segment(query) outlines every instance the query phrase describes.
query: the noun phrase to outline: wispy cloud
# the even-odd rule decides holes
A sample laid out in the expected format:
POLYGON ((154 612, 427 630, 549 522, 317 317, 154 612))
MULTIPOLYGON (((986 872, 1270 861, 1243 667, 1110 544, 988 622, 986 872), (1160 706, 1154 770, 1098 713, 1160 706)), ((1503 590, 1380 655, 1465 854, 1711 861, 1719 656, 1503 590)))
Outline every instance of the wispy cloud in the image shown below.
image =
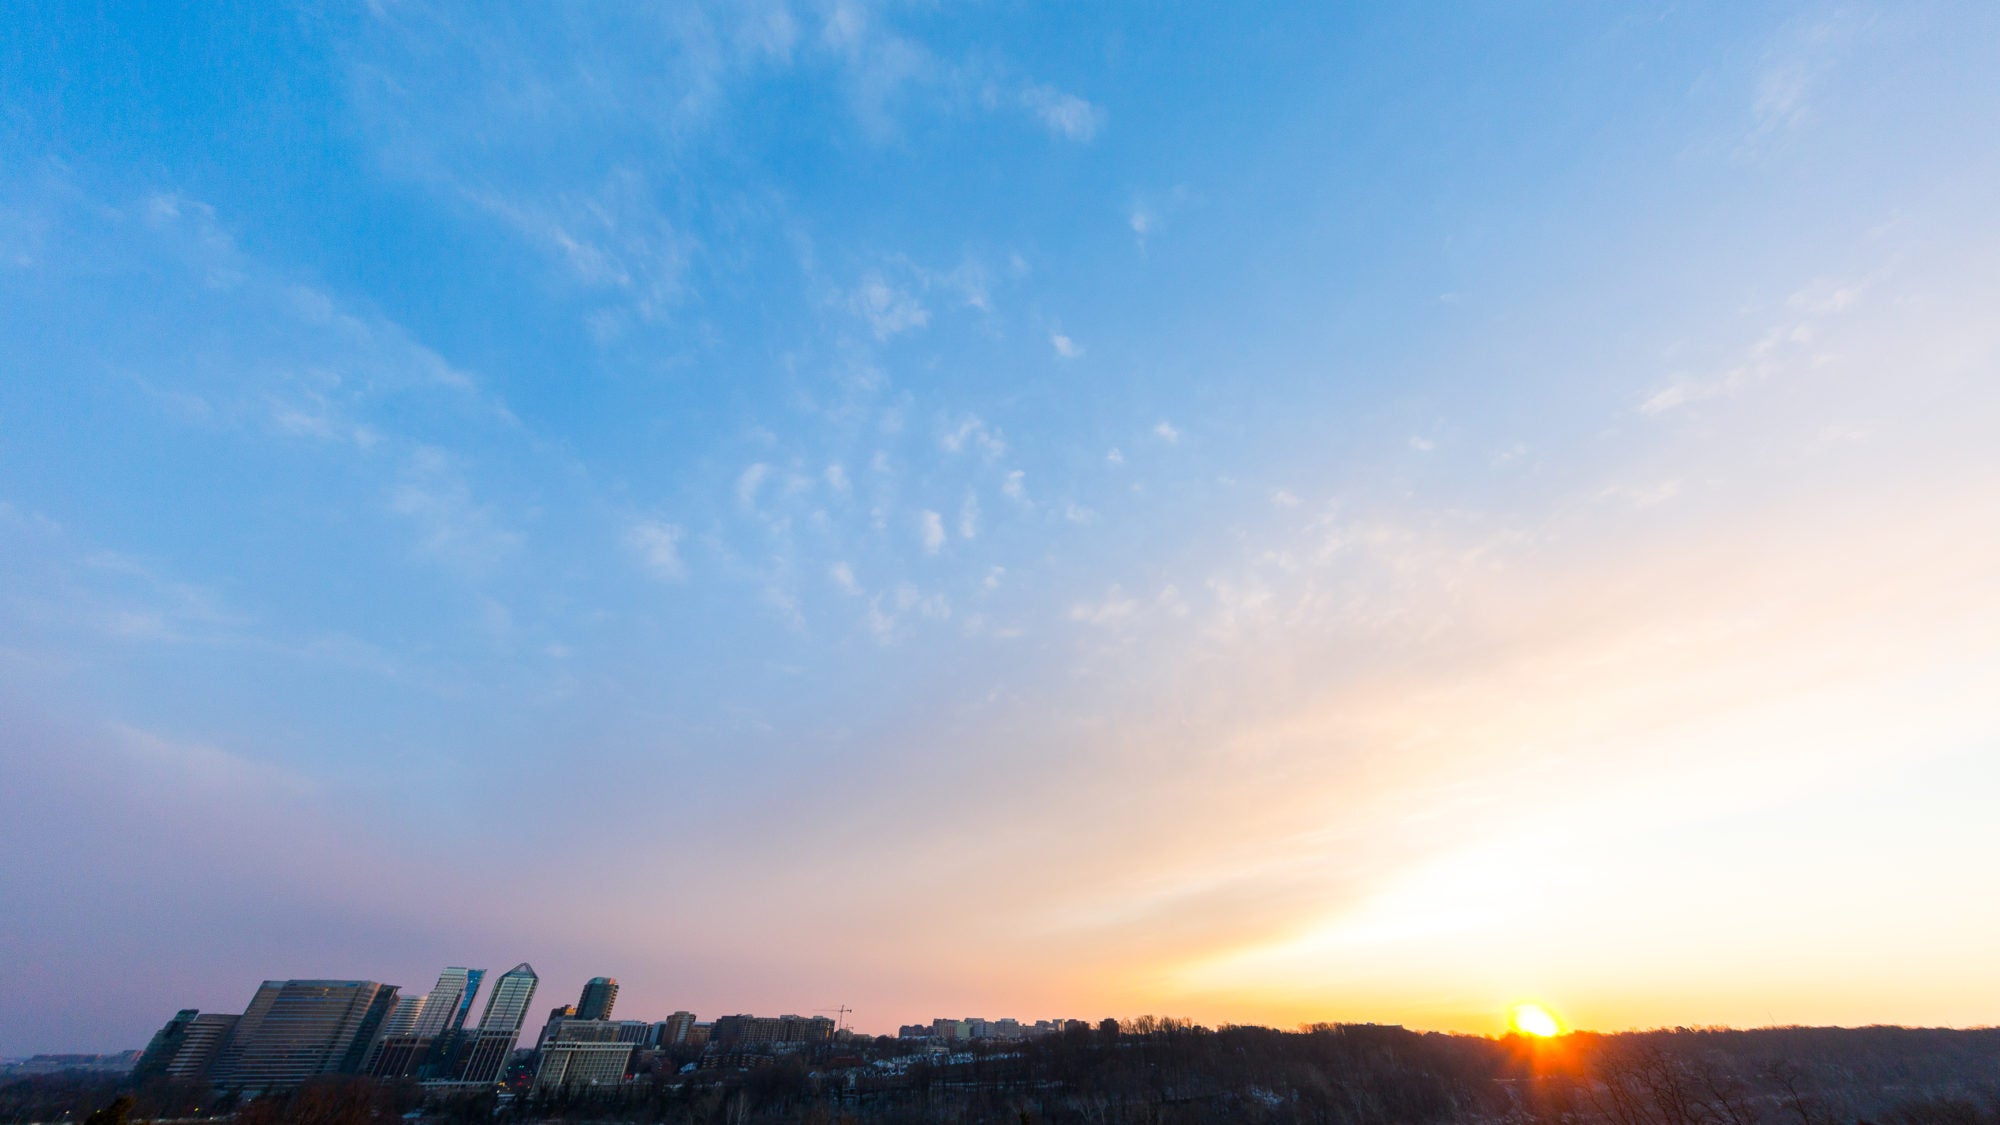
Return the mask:
POLYGON ((1809 315, 1824 316, 1846 312, 1855 306, 1865 293, 1870 283, 1865 279, 1828 277, 1822 276, 1815 279, 1786 298, 1787 306, 1809 315))
POLYGON ((913 613, 919 621, 946 622, 954 615, 951 600, 939 592, 926 593, 910 582, 898 583, 891 591, 870 597, 864 623, 879 644, 889 644, 898 639, 900 623, 913 613))
POLYGON ((390 491, 389 509, 410 522, 418 532, 417 550, 422 556, 471 573, 487 573, 522 547, 523 535, 509 526, 495 506, 476 500, 459 463, 442 450, 428 447, 419 449, 407 460, 400 483, 390 491))
POLYGON ((1037 117, 1053 134, 1072 141, 1085 142, 1092 140, 1103 126, 1106 116, 1104 110, 1084 99, 1043 84, 1030 83, 1022 88, 1019 95, 1021 104, 1037 117))
POLYGON ((277 432, 285 436, 337 443, 351 443, 363 449, 371 448, 382 440, 380 434, 370 427, 349 421, 339 416, 339 409, 324 394, 307 389, 288 399, 271 396, 267 399, 272 425, 277 432))
POLYGON ((849 298, 849 308, 868 322, 877 340, 886 341, 898 335, 924 327, 930 321, 930 313, 914 296, 891 285, 878 273, 866 277, 849 298))
POLYGON ((539 252, 570 282, 616 296, 616 314, 595 318, 600 329, 615 335, 622 322, 658 320, 679 305, 700 243, 686 232, 694 216, 672 189, 644 172, 649 147, 687 157, 745 84, 791 63, 800 36, 796 21, 782 5, 746 4, 726 11, 689 9, 639 20, 614 7, 534 15, 498 24, 473 7, 446 5, 375 5, 342 46, 350 101, 385 166, 496 222, 539 252))
POLYGON ((634 522, 628 530, 626 542, 637 553, 642 564, 654 576, 667 581, 680 581, 686 577, 686 569, 679 551, 679 544, 684 532, 679 526, 655 519, 642 519, 634 522))
POLYGON ((1072 606, 1069 611, 1069 617, 1073 621, 1098 627, 1113 627, 1125 625, 1137 616, 1141 607, 1141 601, 1127 595, 1118 587, 1114 585, 1103 599, 1093 602, 1079 603, 1072 606))
POLYGON ((181 413, 207 421, 262 421, 284 436, 346 443, 366 449, 401 430, 380 408, 386 402, 402 405, 428 396, 481 424, 519 433, 520 420, 499 396, 392 321, 352 311, 334 297, 244 252, 229 226, 209 204, 176 192, 155 192, 134 208, 123 200, 72 199, 62 215, 50 216, 78 244, 113 242, 121 255, 161 262, 176 277, 210 293, 210 302, 189 311, 209 319, 228 318, 239 327, 257 326, 238 348, 219 356, 187 357, 173 375, 155 375, 146 385, 176 402, 181 413), (202 370, 223 359, 220 371, 202 370))
MULTIPOLYGON (((69 604, 49 604, 52 614, 119 640, 155 643, 237 643, 247 638, 254 623, 249 615, 228 605, 219 591, 175 577, 156 564, 115 550, 91 549, 80 552, 54 524, 31 521, 22 530, 43 549, 53 548, 69 575, 65 590, 49 592, 69 604)), ((17 590, 16 598, 31 599, 25 590, 17 590)))
MULTIPOLYGON (((664 215, 657 190, 640 173, 628 168, 617 170, 600 183, 552 196, 507 195, 486 186, 462 186, 461 193, 468 202, 500 220, 565 267, 569 278, 586 287, 621 293, 625 308, 640 321, 657 321, 666 317, 682 300, 695 242, 664 215)), ((599 338, 615 335, 618 322, 598 318, 599 338)))
POLYGON ((837 589, 850 596, 859 596, 862 592, 851 566, 845 562, 836 562, 829 567, 829 577, 837 589))
POLYGON ((1863 36, 1873 17, 1856 8, 1846 8, 1829 15, 1802 21, 1786 32, 1769 50, 1763 65, 1755 77, 1751 100, 1752 127, 1744 148, 1751 151, 1807 124, 1814 116, 1816 95, 1840 63, 1854 41, 1863 36))
POLYGON ((1001 491, 1004 496, 1018 504, 1025 506, 1030 504, 1025 484, 1025 470, 1009 470, 1002 483, 1001 491))
POLYGON ((990 426, 977 416, 968 416, 956 426, 943 432, 939 439, 940 448, 955 454, 966 449, 975 449, 989 461, 999 458, 1007 451, 1007 445, 1004 437, 998 429, 990 426))
POLYGON ((1058 356, 1065 359, 1072 359, 1080 357, 1083 353, 1083 348, 1068 336, 1060 333, 1055 333, 1050 336, 1051 345, 1058 356))
POLYGON ((1774 378, 1807 372, 1832 358, 1822 339, 1829 319, 1850 312, 1862 289, 1857 285, 1830 286, 1822 280, 1793 295, 1786 304, 1799 313, 1772 326, 1725 369, 1715 374, 1678 373, 1666 385, 1648 393, 1638 407, 1646 415, 1663 415, 1706 400, 1732 397, 1774 378))
POLYGON ((156 733, 121 723, 109 725, 115 744, 124 752, 130 765, 148 775, 153 784, 164 784, 176 789, 201 791, 241 799, 297 798, 312 794, 318 787, 305 776, 267 762, 259 761, 206 743, 167 738, 156 733))
POLYGON ((739 475, 736 482, 735 493, 738 505, 746 511, 753 510, 757 507, 760 490, 772 471, 771 466, 763 462, 755 462, 745 468, 739 475))
POLYGON ((919 534, 925 552, 929 554, 938 554, 946 541, 946 534, 942 517, 939 513, 933 510, 923 510, 919 517, 919 534))
POLYGON ((1199 197, 1187 185, 1176 185, 1171 190, 1135 199, 1126 212, 1127 225, 1140 249, 1144 251, 1150 237, 1159 232, 1163 226, 1185 209, 1199 203, 1199 197))
POLYGON ((350 305, 246 253, 214 207, 174 191, 153 192, 136 205, 96 202, 79 186, 52 218, 76 248, 93 247, 121 262, 148 262, 148 274, 125 267, 98 273, 98 299, 114 301, 121 285, 142 283, 154 304, 167 292, 179 331, 142 340, 106 335, 100 346, 177 425, 317 446, 347 454, 350 477, 375 493, 363 503, 384 509, 416 531, 415 557, 481 576, 523 548, 519 503, 478 470, 483 461, 467 449, 505 449, 510 456, 546 457, 549 451, 496 393, 393 322, 350 305))
POLYGON ((1670 501, 1681 495, 1683 485, 1679 479, 1671 479, 1647 485, 1615 484, 1606 486, 1598 493, 1602 498, 1622 500, 1640 508, 1650 507, 1670 501))

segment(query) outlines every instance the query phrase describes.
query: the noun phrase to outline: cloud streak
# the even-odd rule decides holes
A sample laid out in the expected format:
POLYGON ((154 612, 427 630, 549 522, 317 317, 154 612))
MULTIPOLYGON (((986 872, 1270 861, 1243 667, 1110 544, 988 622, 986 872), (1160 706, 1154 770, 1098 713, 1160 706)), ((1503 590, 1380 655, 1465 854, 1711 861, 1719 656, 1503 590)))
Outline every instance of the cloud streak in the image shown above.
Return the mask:
POLYGON ((627 533, 626 542, 634 550, 643 566, 653 575, 665 581, 677 582, 687 578, 686 567, 680 555, 679 544, 683 536, 682 529, 675 525, 654 519, 643 519, 634 522, 627 533))

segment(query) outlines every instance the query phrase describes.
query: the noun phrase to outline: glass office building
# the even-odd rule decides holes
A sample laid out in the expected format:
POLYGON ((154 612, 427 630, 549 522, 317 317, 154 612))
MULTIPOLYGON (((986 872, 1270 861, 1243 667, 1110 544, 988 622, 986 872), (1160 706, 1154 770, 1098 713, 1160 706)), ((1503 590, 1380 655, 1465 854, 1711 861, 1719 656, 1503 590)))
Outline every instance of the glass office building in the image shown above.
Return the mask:
POLYGON ((453 1034, 462 1029, 484 975, 484 970, 447 966, 423 1003, 423 1008, 409 1034, 431 1037, 453 1034))
POLYGON ((453 1077, 458 1082, 484 1084, 498 1083, 515 1047, 538 983, 538 977, 530 964, 522 963, 501 976, 490 993, 478 1030, 464 1034, 453 1077))
POLYGON ((619 987, 616 979, 605 977, 592 978, 585 986, 577 1006, 576 1017, 585 1020, 605 1020, 610 1018, 619 987))
POLYGON ((197 1080, 206 1077, 230 1038, 240 1018, 237 1014, 201 1013, 194 1009, 187 1009, 179 1012, 155 1035, 132 1073, 132 1081, 137 1082, 160 1077, 183 1080, 197 1080))
POLYGON ((373 981, 291 980, 263 982, 242 1016, 213 1076, 218 1086, 253 1092, 287 1089, 317 1075, 357 1072, 397 999, 398 987, 373 981))

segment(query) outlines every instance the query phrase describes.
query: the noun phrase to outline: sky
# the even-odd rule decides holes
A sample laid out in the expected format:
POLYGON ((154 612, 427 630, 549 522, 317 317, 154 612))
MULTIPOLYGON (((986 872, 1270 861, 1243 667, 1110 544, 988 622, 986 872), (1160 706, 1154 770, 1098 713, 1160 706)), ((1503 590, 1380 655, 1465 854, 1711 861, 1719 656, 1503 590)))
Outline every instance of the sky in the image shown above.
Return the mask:
POLYGON ((1529 998, 1578 1027, 1996 1022, 2000 816, 2000 8, 1980 3, 1071 5, 762 0, 733 4, 26 4, 0 42, 0 1054, 136 1048, 178 1007, 239 1011, 262 978, 367 977, 423 992, 443 965, 536 965, 546 1006, 614 975, 622 1017, 852 1009, 866 1031, 934 1017, 1184 1016, 1207 1024, 1369 1020, 1492 1034, 1529 998))

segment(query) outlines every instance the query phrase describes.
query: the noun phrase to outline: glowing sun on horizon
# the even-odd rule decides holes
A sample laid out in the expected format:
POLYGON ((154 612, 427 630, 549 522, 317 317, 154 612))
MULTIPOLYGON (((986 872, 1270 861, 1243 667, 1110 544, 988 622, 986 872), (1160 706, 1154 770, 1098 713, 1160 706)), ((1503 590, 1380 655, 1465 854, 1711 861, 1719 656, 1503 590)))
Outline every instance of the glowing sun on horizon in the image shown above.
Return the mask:
POLYGON ((1557 1036, 1562 1032, 1558 1018, 1547 1008, 1537 1003, 1523 1003, 1514 1006, 1510 1013, 1510 1025, 1520 1033, 1537 1038, 1548 1038, 1557 1036))

